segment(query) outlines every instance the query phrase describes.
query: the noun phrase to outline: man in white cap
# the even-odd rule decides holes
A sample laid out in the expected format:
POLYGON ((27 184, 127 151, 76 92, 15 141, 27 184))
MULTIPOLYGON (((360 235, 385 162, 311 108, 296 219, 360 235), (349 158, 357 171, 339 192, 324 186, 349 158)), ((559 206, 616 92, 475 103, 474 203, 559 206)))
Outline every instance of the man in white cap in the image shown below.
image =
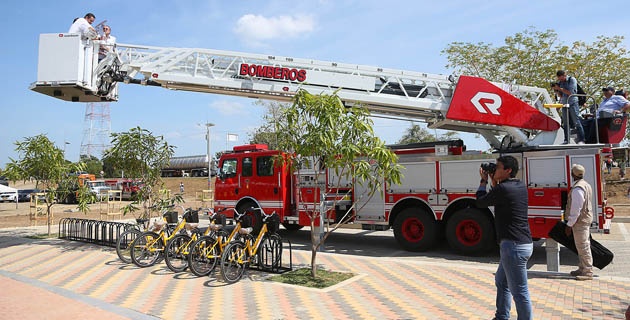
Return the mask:
POLYGON ((591 205, 593 191, 591 185, 583 179, 585 171, 584 166, 577 164, 573 164, 571 170, 571 175, 574 181, 567 200, 567 205, 565 211, 565 215, 568 220, 565 231, 568 237, 572 232, 579 258, 578 269, 570 272, 570 276, 575 276, 577 280, 592 280, 593 276, 593 260, 590 247, 590 227, 593 217, 591 205))

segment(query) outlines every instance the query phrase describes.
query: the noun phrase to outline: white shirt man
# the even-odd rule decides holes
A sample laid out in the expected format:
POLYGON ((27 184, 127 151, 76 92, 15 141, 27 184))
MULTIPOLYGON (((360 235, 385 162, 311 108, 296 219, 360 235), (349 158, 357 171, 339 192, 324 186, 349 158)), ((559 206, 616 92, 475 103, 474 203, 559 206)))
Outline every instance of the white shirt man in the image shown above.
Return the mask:
POLYGON ((101 38, 102 42, 99 49, 99 61, 103 59, 104 59, 108 52, 113 51, 114 51, 114 46, 116 42, 116 38, 110 34, 111 32, 111 27, 107 25, 104 25, 103 28, 104 35, 101 38))
POLYGON ((74 21, 69 30, 68 33, 76 33, 81 34, 83 38, 87 38, 92 39, 99 38, 95 30, 91 25, 95 21, 95 17, 92 13, 87 13, 84 18, 79 18, 74 21))

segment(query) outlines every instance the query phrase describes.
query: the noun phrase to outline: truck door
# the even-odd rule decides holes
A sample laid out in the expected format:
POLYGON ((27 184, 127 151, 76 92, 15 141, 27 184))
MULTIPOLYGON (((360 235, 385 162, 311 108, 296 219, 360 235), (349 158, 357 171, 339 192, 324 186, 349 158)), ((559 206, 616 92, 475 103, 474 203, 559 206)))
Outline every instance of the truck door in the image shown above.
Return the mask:
POLYGON ((239 168, 238 165, 238 157, 227 157, 222 159, 219 165, 219 170, 215 186, 215 199, 223 206, 234 207, 238 198, 240 193, 239 186, 239 180, 240 174, 237 173, 239 168))
POLYGON ((280 178, 280 172, 279 167, 274 166, 274 159, 273 155, 260 155, 255 158, 255 170, 253 179, 252 179, 249 187, 253 189, 257 199, 263 208, 276 210, 279 214, 282 207, 282 188, 280 178))
MULTIPOLYGON (((596 223, 594 224, 597 225, 598 219, 598 213, 602 212, 601 208, 598 209, 598 206, 601 206, 601 201, 599 198, 599 193, 597 189, 598 184, 597 181, 597 173, 600 167, 596 164, 596 160, 594 155, 571 155, 570 158, 570 164, 578 164, 583 165, 586 171, 584 175, 584 179, 591 185, 593 192, 592 196, 591 207, 593 214, 593 219, 592 223, 596 223)), ((571 185, 573 185, 573 180, 571 180, 571 185)))

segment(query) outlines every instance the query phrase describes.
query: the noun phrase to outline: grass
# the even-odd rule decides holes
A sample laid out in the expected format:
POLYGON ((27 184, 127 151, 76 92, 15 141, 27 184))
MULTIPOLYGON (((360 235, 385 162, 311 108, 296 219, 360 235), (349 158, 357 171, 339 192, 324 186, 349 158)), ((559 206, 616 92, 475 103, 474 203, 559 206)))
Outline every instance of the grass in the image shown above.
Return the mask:
POLYGON ((275 276, 268 278, 272 281, 301 286, 320 289, 329 287, 344 281, 353 277, 355 275, 351 273, 336 272, 320 269, 317 270, 317 277, 311 277, 311 268, 302 268, 291 271, 275 276))

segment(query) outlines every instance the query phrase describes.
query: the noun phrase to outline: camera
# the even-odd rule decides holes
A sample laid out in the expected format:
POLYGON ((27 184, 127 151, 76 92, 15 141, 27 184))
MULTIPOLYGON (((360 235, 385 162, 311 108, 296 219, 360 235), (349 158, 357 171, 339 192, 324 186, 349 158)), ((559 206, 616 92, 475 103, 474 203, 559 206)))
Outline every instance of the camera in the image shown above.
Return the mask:
POLYGON ((482 170, 490 174, 493 174, 496 170, 496 163, 485 162, 487 163, 482 163, 481 166, 482 170))

